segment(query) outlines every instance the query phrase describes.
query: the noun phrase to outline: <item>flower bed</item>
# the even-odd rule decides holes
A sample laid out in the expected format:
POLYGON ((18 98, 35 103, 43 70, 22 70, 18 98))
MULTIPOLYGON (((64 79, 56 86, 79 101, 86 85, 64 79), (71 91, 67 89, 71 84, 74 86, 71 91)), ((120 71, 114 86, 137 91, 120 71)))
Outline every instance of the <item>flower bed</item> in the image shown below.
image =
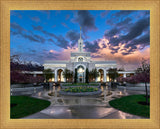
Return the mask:
POLYGON ((84 86, 86 87, 81 86, 83 87, 77 87, 71 88, 71 87, 63 89, 59 92, 59 94, 64 95, 74 95, 79 96, 94 95, 98 95, 102 93, 102 91, 98 88, 88 87, 84 86))
POLYGON ((73 88, 69 87, 69 88, 62 89, 62 91, 68 92, 72 92, 76 93, 81 92, 91 92, 98 91, 98 88, 88 87, 77 87, 73 88))
POLYGON ((99 86, 101 84, 97 83, 75 83, 71 84, 61 84, 61 86, 99 86))
POLYGON ((74 83, 72 84, 61 84, 61 88, 64 89, 65 88, 69 88, 82 87, 88 87, 99 88, 100 87, 100 83, 74 83))

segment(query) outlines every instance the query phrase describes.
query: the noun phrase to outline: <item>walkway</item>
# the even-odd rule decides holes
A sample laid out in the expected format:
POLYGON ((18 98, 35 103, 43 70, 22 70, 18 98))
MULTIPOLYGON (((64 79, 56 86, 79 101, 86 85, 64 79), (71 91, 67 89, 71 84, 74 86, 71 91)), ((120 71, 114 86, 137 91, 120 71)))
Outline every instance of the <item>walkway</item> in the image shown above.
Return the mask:
POLYGON ((129 114, 118 110, 111 107, 108 102, 113 99, 118 98, 122 96, 133 94, 144 94, 145 92, 141 90, 139 91, 131 90, 127 90, 123 87, 121 87, 112 92, 112 95, 105 98, 103 97, 105 96, 97 97, 85 97, 65 96, 60 96, 58 95, 57 97, 51 96, 53 97, 48 96, 48 91, 41 91, 31 96, 34 97, 51 101, 51 105, 47 108, 39 112, 23 118, 24 119, 147 119, 142 117, 129 114))
POLYGON ((49 106, 48 108, 43 110, 39 112, 23 118, 24 119, 145 119, 145 118, 129 114, 110 107, 91 106, 90 106, 49 106))

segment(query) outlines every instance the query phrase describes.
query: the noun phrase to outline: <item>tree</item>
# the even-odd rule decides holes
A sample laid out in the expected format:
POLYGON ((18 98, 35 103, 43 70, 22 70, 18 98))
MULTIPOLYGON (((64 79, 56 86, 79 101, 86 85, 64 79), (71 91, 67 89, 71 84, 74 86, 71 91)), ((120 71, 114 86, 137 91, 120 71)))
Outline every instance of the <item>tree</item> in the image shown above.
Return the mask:
POLYGON ((93 81, 93 71, 89 71, 89 80, 90 82, 93 81))
POLYGON ((111 80, 111 82, 112 82, 119 76, 116 68, 112 68, 108 69, 108 75, 111 80))
POLYGON ((89 72, 87 67, 86 69, 86 75, 85 80, 86 78, 86 83, 89 83, 89 72))
POLYGON ((43 75, 45 76, 45 80, 48 82, 50 78, 52 78, 54 75, 51 69, 47 69, 43 70, 43 75))
POLYGON ((44 82, 44 77, 42 76, 38 76, 34 77, 33 75, 28 72, 33 71, 41 71, 45 68, 42 66, 33 64, 30 62, 31 63, 27 63, 20 58, 20 55, 12 55, 10 58, 10 68, 11 84, 16 83, 37 83, 44 82))
POLYGON ((90 72, 89 70, 89 74, 87 75, 89 75, 89 79, 92 80, 94 80, 95 82, 95 80, 99 75, 99 74, 96 68, 94 70, 93 68, 90 72))
POLYGON ((151 82, 150 81, 150 64, 146 62, 148 61, 142 58, 141 66, 138 68, 137 67, 136 74, 136 78, 137 82, 141 82, 145 83, 146 98, 146 104, 149 104, 148 98, 148 94, 147 83, 151 82))
POLYGON ((109 69, 108 70, 108 75, 111 80, 111 85, 112 87, 116 87, 115 83, 113 83, 115 79, 119 76, 117 70, 117 68, 111 68, 109 69))
POLYGON ((70 82, 73 82, 73 71, 70 71, 69 69, 68 77, 70 82))
POLYGON ((43 76, 39 76, 33 77, 33 75, 19 72, 17 71, 12 71, 10 72, 11 76, 11 84, 13 84, 17 83, 15 84, 20 83, 37 83, 44 82, 44 77, 43 76))
POLYGON ((99 73, 96 68, 94 69, 93 70, 93 75, 94 81, 98 76, 99 78, 99 73))
POLYGON ((69 81, 72 80, 73 76, 73 71, 68 70, 70 69, 65 69, 63 73, 63 75, 66 79, 67 83, 69 79, 69 81))
POLYGON ((75 68, 74 81, 74 83, 77 83, 77 68, 75 68))

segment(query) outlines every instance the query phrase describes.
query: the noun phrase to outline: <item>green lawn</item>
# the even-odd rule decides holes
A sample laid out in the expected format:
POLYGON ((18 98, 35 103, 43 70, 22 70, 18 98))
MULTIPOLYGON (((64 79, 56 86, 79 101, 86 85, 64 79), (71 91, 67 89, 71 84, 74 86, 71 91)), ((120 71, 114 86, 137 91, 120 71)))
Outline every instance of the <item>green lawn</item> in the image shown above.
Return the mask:
MULTIPOLYGON (((122 111, 132 114, 140 116, 147 117, 149 118, 150 116, 150 106, 146 105, 142 105, 137 102, 142 101, 144 101, 145 103, 146 97, 145 99, 145 95, 129 95, 131 96, 126 96, 121 98, 110 101, 109 104, 113 107, 122 111)), ((150 99, 149 100, 150 102, 150 99)))
POLYGON ((42 110, 43 109, 49 106, 50 104, 50 102, 45 100, 42 100, 26 96, 11 96, 11 106, 10 110, 11 108, 10 117, 13 118, 19 118, 35 113, 42 110))

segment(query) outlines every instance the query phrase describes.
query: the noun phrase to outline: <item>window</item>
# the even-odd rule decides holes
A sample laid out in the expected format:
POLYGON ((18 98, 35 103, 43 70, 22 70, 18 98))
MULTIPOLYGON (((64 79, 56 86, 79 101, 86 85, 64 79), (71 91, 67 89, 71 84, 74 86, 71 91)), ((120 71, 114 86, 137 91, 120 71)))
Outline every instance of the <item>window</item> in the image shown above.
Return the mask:
POLYGON ((83 62, 83 58, 81 56, 79 59, 78 57, 78 62, 83 62))

